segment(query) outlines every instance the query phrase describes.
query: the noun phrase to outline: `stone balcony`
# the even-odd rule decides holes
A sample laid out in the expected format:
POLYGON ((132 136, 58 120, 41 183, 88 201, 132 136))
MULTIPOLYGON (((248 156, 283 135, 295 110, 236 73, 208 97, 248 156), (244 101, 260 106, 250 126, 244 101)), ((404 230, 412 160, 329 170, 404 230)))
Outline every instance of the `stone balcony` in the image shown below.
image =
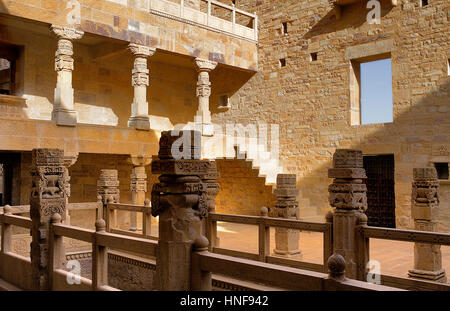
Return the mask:
POLYGON ((150 13, 167 17, 223 33, 254 41, 258 40, 257 18, 256 14, 251 14, 238 9, 234 6, 229 6, 214 0, 200 0, 196 2, 181 0, 149 0, 149 9, 150 13), (250 21, 250 27, 239 24, 236 18, 237 14, 250 21), (221 17, 215 16, 214 9, 219 9, 223 12, 221 17), (202 8, 206 11, 202 13, 202 8))

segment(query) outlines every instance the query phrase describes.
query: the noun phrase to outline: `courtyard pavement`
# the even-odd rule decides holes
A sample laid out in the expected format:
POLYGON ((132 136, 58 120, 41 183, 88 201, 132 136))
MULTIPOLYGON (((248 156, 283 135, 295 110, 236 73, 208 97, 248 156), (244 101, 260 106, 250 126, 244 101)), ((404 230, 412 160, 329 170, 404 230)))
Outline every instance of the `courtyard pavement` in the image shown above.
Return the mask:
MULTIPOLYGON (((380 262, 381 274, 394 276, 407 277, 408 270, 413 268, 414 260, 414 243, 408 242, 403 242, 375 239, 370 239, 370 259, 380 262)), ((258 253, 258 227, 250 225, 218 222, 218 236, 220 239, 220 247, 223 248, 254 253, 258 253)), ((301 232, 300 237, 299 246, 302 252, 302 256, 301 261, 322 264, 323 262, 323 234, 312 232, 301 232)), ((450 247, 446 246, 441 246, 443 267, 446 271, 449 279, 450 267, 450 247)), ((270 238, 271 254, 275 245, 275 228, 271 228, 270 238)))

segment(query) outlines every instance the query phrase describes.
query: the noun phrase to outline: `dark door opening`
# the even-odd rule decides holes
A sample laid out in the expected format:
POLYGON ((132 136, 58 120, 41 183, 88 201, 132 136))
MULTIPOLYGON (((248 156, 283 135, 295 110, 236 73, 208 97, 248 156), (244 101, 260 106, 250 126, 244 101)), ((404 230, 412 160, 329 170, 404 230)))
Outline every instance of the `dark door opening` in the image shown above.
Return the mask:
POLYGON ((368 210, 365 212, 368 217, 368 225, 370 226, 396 228, 395 213, 395 166, 394 155, 376 155, 374 156, 364 156, 364 169, 366 170, 367 178, 366 182, 367 188, 368 210))
POLYGON ((0 185, 0 206, 9 205, 13 206, 16 205, 20 205, 20 177, 21 153, 6 153, 0 152, 0 166, 2 167, 2 171, 0 185))

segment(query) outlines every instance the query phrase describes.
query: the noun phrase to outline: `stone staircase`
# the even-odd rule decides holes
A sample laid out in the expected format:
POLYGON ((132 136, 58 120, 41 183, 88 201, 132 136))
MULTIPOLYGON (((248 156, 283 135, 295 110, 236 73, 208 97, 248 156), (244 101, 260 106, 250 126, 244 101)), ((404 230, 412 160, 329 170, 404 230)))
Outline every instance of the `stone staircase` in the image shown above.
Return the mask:
MULTIPOLYGON (((278 154, 274 154, 267 150, 267 144, 258 143, 256 138, 242 137, 232 137, 221 133, 217 133, 212 136, 202 136, 202 158, 214 160, 217 159, 241 159, 251 163, 252 169, 258 170, 258 177, 265 178, 265 184, 275 190, 276 186, 277 174, 284 174, 284 169, 280 164, 278 154)), ((315 207, 311 207, 309 199, 303 198, 299 198, 300 214, 300 218, 305 221, 322 222, 326 219, 315 207)), ((187 130, 195 128, 195 123, 189 123, 181 129, 187 130)))

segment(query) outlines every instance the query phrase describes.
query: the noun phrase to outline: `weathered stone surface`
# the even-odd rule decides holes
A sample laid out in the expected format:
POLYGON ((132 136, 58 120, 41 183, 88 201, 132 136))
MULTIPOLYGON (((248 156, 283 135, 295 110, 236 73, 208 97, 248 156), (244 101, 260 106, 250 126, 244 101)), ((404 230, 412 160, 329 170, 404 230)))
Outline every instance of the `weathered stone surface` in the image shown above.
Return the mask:
POLYGON ((34 149, 32 152, 32 161, 33 165, 31 170, 32 182, 32 188, 30 200, 30 216, 32 220, 32 227, 31 234, 32 236, 31 249, 32 278, 34 290, 49 290, 49 269, 48 265, 50 260, 48 250, 49 241, 48 232, 51 217, 55 214, 65 217, 66 213, 67 193, 68 186, 66 186, 67 176, 67 171, 64 165, 64 154, 63 150, 55 149, 34 149))
MULTIPOLYGON (((415 224, 415 230, 432 232, 438 231, 439 219, 439 183, 437 179, 437 173, 435 168, 415 168, 413 171, 414 180, 412 184, 412 204, 411 206, 413 219, 415 224)), ((445 271, 442 267, 441 245, 437 245, 422 243, 415 243, 414 250, 414 269, 410 270, 408 274, 411 278, 426 279, 445 283, 447 279, 445 271)))
MULTIPOLYGON (((272 214, 273 217, 278 217, 288 219, 299 219, 299 209, 297 199, 298 190, 296 188, 296 174, 279 174, 277 177, 277 187, 274 192, 277 198, 272 214)), ((279 255, 292 256, 298 256, 302 253, 299 248, 299 237, 300 231, 286 228, 275 228, 275 246, 274 253, 279 255)))
MULTIPOLYGON (((154 184, 151 197, 152 205, 152 216, 159 216, 159 240, 157 256, 157 274, 158 290, 190 290, 190 258, 194 241, 202 234, 202 221, 208 214, 208 197, 207 186, 202 182, 201 177, 209 174, 210 161, 204 160, 196 160, 174 159, 162 160, 154 157, 152 164, 152 173, 162 174, 159 178, 160 183, 154 184)), ((165 149, 171 149, 173 140, 168 138, 177 135, 181 137, 186 135, 186 131, 179 133, 163 132, 160 146, 165 149)), ((197 134, 190 133, 191 137, 197 134)))

